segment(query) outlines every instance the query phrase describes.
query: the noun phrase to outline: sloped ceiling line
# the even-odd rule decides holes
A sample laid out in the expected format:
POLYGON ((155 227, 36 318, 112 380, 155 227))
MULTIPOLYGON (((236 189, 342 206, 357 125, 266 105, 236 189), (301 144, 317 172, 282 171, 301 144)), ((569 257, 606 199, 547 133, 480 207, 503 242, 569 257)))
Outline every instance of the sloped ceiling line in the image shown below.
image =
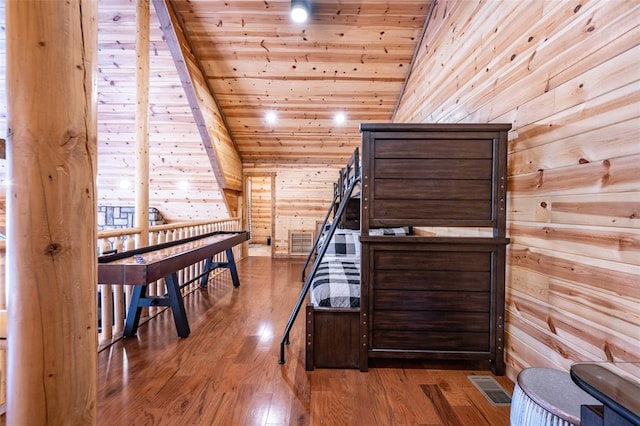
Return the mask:
POLYGON ((237 204, 235 193, 242 192, 241 179, 237 176, 242 170, 241 160, 222 115, 209 86, 205 85, 204 89, 209 91, 208 96, 215 105, 209 105, 209 111, 216 111, 205 115, 203 109, 207 109, 206 102, 198 93, 193 80, 198 77, 191 72, 201 73, 202 80, 206 80, 201 69, 191 71, 186 59, 191 49, 188 41, 184 35, 184 31, 171 7, 170 3, 166 0, 152 0, 165 38, 167 42, 188 101, 204 147, 206 151, 229 213, 233 214, 237 204), (224 135, 231 143, 233 152, 230 156, 228 148, 214 135, 210 134, 210 129, 224 135), (223 161, 221 150, 227 153, 227 162, 223 161), (222 119, 222 123, 215 121, 216 114, 222 119))
POLYGON ((198 55, 196 54, 188 32, 186 30, 186 26, 183 19, 174 7, 174 0, 168 0, 169 4, 172 8, 172 12, 171 16, 175 21, 174 29, 177 26, 182 29, 182 34, 189 49, 192 53, 197 67, 204 78, 204 81, 209 92, 217 107, 221 119, 224 124, 227 133, 234 147, 239 156, 239 150, 225 114, 222 109, 219 102, 218 103, 217 95, 213 89, 208 78, 206 78, 206 73, 198 55))
POLYGON ((164 35, 170 50, 180 79, 182 84, 200 134, 211 163, 217 182, 221 188, 225 187, 224 177, 220 169, 218 159, 209 134, 207 128, 206 122, 200 108, 183 53, 180 46, 176 32, 174 22, 166 4, 165 0, 152 0, 164 35))

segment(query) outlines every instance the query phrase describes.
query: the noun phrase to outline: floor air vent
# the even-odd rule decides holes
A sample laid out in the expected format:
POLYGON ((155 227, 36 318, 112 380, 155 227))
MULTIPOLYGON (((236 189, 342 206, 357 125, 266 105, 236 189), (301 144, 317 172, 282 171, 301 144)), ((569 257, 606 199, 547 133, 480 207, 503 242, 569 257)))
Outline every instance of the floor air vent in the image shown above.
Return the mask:
POLYGON ((474 385, 489 401, 493 406, 508 406, 511 402, 511 397, 493 377, 489 376, 467 376, 474 385))

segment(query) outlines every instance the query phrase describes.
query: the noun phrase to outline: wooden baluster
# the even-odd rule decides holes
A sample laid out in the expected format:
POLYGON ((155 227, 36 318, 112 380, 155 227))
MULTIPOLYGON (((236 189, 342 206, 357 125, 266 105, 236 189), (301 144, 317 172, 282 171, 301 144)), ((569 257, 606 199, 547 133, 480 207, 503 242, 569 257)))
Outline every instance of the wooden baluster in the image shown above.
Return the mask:
MULTIPOLYGON (((154 245, 160 244, 162 241, 161 237, 162 231, 150 231, 149 234, 149 241, 148 239, 149 246, 154 245)), ((153 295, 160 294, 157 291, 159 280, 155 282, 149 284, 147 291, 147 295, 153 295)), ((146 312, 144 309, 142 313, 146 312)))
MULTIPOLYGON (((199 273, 199 263, 195 263, 197 264, 192 265, 193 273, 193 278, 197 277, 199 273)), ((196 236, 202 235, 203 233, 203 225, 198 225, 197 227, 196 236)))
MULTIPOLYGON (((131 235, 127 238, 126 242, 126 246, 125 250, 128 251, 133 250, 138 247, 136 246, 137 242, 137 239, 135 235, 131 235)), ((133 289, 133 286, 124 286, 125 288, 125 299, 126 299, 123 306, 128 307, 130 302, 133 289)), ((126 311, 125 313, 125 318, 126 316, 126 311)))
MULTIPOLYGON (((194 265, 194 277, 196 277, 200 275, 204 272, 204 267, 205 261, 203 260, 194 265)), ((190 291, 197 288, 199 285, 199 280, 195 280, 189 287, 188 290, 190 291)), ((201 225, 200 230, 201 231, 199 235, 203 235, 208 232, 207 225, 208 224, 203 224, 205 225, 201 225)))
MULTIPOLYGON (((122 331, 124 326, 124 322, 126 315, 126 311, 124 307, 124 286, 112 286, 113 310, 112 328, 114 335, 122 331)), ((129 235, 116 238, 114 250, 115 248, 119 254, 125 250, 125 240, 134 238, 133 236, 129 235)))
MULTIPOLYGON (((164 278, 159 280, 158 280, 156 285, 157 293, 155 294, 161 295, 166 294, 166 287, 164 278)), ((165 242, 171 242, 175 240, 173 231, 172 230, 168 230, 164 233, 165 235, 165 242)))
MULTIPOLYGON (((108 296, 111 291, 111 285, 107 284, 102 284, 98 286, 100 297, 100 301, 101 309, 98 309, 98 322, 101 326, 101 330, 99 332, 99 344, 107 343, 111 341, 112 337, 112 331, 110 325, 112 320, 111 313, 111 298, 108 296)), ((101 254, 112 249, 112 243, 107 239, 102 239, 99 247, 101 254)))
POLYGON ((158 244, 158 232, 154 231, 150 231, 152 232, 149 232, 149 245, 154 245, 158 244))
POLYGON ((112 311, 113 307, 111 295, 112 287, 110 284, 100 285, 100 295, 101 305, 100 314, 101 336, 100 343, 105 342, 110 342, 113 336, 111 327, 113 319, 112 311))
MULTIPOLYGON (((189 280, 193 279, 194 277, 193 272, 193 266, 190 266, 186 268, 186 279, 189 280)), ((188 237, 196 236, 195 235, 194 227, 189 227, 188 230, 188 237)))
MULTIPOLYGON (((163 287, 163 279, 158 279, 153 283, 149 283, 147 290, 147 296, 160 296, 164 294, 163 287)), ((143 308, 141 317, 150 316, 157 314, 160 308, 156 307, 150 307, 148 308, 143 308)), ((162 244, 167 242, 167 231, 160 231, 157 235, 157 240, 156 244, 162 244)))
MULTIPOLYGON (((185 238, 184 227, 179 227, 181 228, 176 229, 176 235, 177 239, 183 239, 185 238)), ((186 282, 185 279, 185 271, 186 270, 182 269, 178 271, 178 282, 182 283, 186 282)))

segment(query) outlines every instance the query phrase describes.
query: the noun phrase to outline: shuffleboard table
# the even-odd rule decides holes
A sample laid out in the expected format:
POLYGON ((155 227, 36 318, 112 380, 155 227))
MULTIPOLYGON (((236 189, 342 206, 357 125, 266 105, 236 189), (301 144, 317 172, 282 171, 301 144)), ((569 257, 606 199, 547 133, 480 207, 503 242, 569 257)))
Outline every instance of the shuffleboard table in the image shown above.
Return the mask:
POLYGON ((234 287, 240 286, 232 248, 249 239, 247 231, 229 232, 220 231, 212 233, 120 253, 98 256, 98 284, 131 285, 135 286, 133 290, 125 324, 124 337, 130 337, 136 335, 142 308, 150 306, 169 306, 173 314, 178 336, 185 337, 191 334, 177 276, 178 271, 205 259, 205 271, 200 277, 200 287, 206 287, 210 271, 220 267, 229 269, 234 287), (163 296, 146 296, 148 284, 162 278, 165 279, 167 294, 163 296), (226 252, 227 262, 214 262, 213 257, 222 251, 226 252))

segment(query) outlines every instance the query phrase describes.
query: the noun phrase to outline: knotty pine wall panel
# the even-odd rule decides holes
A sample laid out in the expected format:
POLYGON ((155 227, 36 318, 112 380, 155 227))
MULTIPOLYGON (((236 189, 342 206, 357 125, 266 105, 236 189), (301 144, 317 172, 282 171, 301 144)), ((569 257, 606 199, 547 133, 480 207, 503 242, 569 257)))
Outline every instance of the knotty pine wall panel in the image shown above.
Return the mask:
POLYGON ((250 176, 251 185, 250 189, 251 209, 251 241, 255 243, 267 244, 267 237, 271 237, 272 223, 272 180, 270 176, 250 176))
POLYGON ((513 379, 518 371, 529 366, 545 366, 568 369, 572 362, 588 360, 640 360, 640 331, 640 3, 624 0, 567 2, 463 1, 441 1, 436 5, 393 120, 397 122, 510 122, 514 126, 509 136, 508 236, 512 239, 507 258, 507 353, 508 373, 513 379))
POLYGON ((242 162, 225 124, 215 100, 212 96, 207 84, 206 78, 199 69, 197 61, 188 48, 183 48, 183 52, 190 52, 185 57, 185 61, 190 75, 195 94, 199 100, 199 105, 211 139, 212 148, 215 152, 223 179, 224 188, 238 191, 242 191, 242 162))
MULTIPOLYGON (((223 218, 229 216, 193 117, 167 44, 163 38, 153 6, 151 6, 150 29, 150 59, 149 118, 150 206, 158 208, 169 222, 223 218)), ((136 32, 135 2, 125 1, 99 1, 99 10, 98 143, 98 189, 99 203, 109 205, 134 205, 135 136, 136 68, 135 36, 136 32)))
POLYGON ((289 231, 312 231, 316 236, 316 223, 324 218, 333 198, 333 184, 337 181, 339 174, 339 167, 330 165, 320 168, 313 166, 282 164, 269 166, 252 163, 245 163, 244 174, 275 173, 275 193, 273 197, 275 204, 275 234, 272 238, 272 242, 275 246, 275 256, 284 257, 289 256, 289 231))

